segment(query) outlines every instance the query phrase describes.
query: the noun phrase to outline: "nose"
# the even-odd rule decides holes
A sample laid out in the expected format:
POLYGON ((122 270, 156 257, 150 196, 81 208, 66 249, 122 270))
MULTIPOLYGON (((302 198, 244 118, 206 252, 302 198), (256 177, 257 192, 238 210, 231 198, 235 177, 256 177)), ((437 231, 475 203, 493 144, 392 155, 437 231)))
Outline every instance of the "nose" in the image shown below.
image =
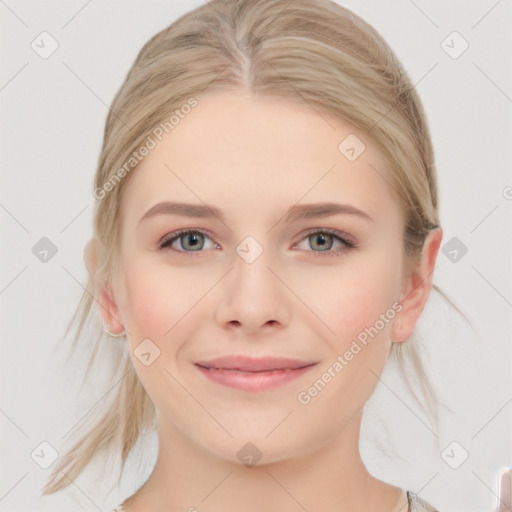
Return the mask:
POLYGON ((255 261, 249 262, 237 255, 234 259, 233 267, 220 284, 220 299, 217 304, 216 313, 216 321, 222 329, 237 330, 244 334, 255 334, 260 331, 269 329, 276 330, 284 328, 289 322, 291 315, 291 293, 288 289, 279 275, 279 270, 271 267, 272 263, 264 251, 255 261))

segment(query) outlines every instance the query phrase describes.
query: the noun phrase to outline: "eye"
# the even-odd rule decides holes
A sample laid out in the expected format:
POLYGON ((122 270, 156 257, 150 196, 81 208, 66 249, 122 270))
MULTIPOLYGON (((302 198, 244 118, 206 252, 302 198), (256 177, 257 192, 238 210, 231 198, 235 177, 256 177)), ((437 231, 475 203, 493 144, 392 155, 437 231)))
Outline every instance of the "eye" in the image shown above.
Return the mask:
POLYGON ((320 248, 320 251, 311 251, 317 253, 314 255, 323 256, 336 256, 343 251, 355 248, 357 247, 356 243, 340 232, 336 230, 326 229, 316 229, 316 230, 308 232, 303 240, 307 240, 310 244, 310 246, 320 248), (331 249, 335 241, 337 242, 342 246, 334 250, 331 249))
MULTIPOLYGON (((307 240, 314 249, 315 246, 320 249, 307 252, 313 252, 320 256, 334 256, 338 255, 343 251, 357 247, 357 244, 344 234, 336 230, 326 229, 317 229, 308 232, 301 242, 307 240), (337 249, 331 249, 336 241, 341 246, 337 249)), ((168 234, 163 237, 159 244, 159 249, 165 251, 172 250, 186 253, 203 252, 202 249, 209 249, 205 245, 205 238, 209 240, 213 243, 213 248, 221 247, 213 241, 208 234, 201 230, 183 229, 168 234), (174 246, 177 242, 181 249, 174 246)))
MULTIPOLYGON (((212 239, 207 234, 199 230, 184 229, 182 230, 176 231, 164 236, 160 242, 159 246, 161 250, 174 250, 180 252, 200 252, 204 247, 204 238, 212 239), (176 247, 172 247, 174 242, 178 242, 182 249, 177 249, 176 247)), ((213 244, 217 247, 219 245, 213 244)))

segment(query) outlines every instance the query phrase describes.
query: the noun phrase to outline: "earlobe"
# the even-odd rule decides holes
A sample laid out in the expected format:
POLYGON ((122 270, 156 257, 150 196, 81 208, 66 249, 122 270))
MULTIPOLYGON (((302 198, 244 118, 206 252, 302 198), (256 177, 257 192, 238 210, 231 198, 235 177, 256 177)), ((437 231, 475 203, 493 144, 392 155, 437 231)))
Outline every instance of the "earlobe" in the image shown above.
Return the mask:
MULTIPOLYGON (((118 309, 111 290, 108 286, 102 286, 97 301, 100 316, 108 329, 113 334, 120 334, 124 329, 120 317, 118 309)), ((92 238, 86 245, 84 249, 84 263, 94 283, 95 288, 100 286, 96 279, 96 273, 98 266, 98 252, 99 242, 96 238, 92 238)))
POLYGON ((106 327, 110 333, 114 335, 121 334, 124 330, 123 324, 122 324, 118 309, 110 289, 103 288, 101 292, 100 301, 100 315, 106 327))
POLYGON ((392 328, 391 335, 392 342, 403 342, 410 338, 414 330, 416 324, 425 306, 431 291, 435 266, 443 233, 441 228, 435 228, 429 232, 425 240, 420 260, 417 266, 410 275, 405 279, 400 302, 402 306, 400 313, 395 317, 392 328))

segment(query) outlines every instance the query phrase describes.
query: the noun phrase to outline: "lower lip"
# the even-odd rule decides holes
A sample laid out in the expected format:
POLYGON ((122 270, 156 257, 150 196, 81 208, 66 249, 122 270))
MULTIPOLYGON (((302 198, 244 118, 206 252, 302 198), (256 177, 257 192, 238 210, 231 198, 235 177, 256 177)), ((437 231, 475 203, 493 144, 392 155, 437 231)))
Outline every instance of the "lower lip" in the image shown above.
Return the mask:
POLYGON ((242 390, 255 392, 268 390, 276 388, 297 378, 305 373, 315 366, 316 363, 305 367, 296 369, 284 370, 277 370, 265 372, 244 372, 237 370, 210 369, 197 365, 197 367, 206 377, 212 381, 225 386, 242 390))

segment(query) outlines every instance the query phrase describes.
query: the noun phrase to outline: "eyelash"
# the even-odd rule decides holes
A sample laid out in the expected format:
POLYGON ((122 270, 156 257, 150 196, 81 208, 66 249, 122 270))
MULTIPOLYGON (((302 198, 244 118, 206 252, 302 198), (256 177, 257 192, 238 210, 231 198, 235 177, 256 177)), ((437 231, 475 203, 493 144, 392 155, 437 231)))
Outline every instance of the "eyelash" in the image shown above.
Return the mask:
MULTIPOLYGON (((306 233, 300 241, 314 234, 328 234, 332 236, 343 244, 344 248, 336 250, 331 249, 327 251, 306 251, 315 253, 315 255, 323 257, 328 256, 338 256, 342 251, 357 248, 358 244, 349 239, 345 238, 342 233, 336 230, 325 228, 327 229, 314 229, 306 233)), ((189 251, 172 249, 170 246, 175 240, 179 239, 182 235, 189 234, 201 234, 211 239, 215 243, 216 243, 208 233, 199 229, 184 229, 175 231, 166 235, 160 240, 159 247, 160 251, 173 251, 181 253, 185 253, 189 256, 193 256, 195 252, 204 252, 203 250, 197 251, 189 251)))

